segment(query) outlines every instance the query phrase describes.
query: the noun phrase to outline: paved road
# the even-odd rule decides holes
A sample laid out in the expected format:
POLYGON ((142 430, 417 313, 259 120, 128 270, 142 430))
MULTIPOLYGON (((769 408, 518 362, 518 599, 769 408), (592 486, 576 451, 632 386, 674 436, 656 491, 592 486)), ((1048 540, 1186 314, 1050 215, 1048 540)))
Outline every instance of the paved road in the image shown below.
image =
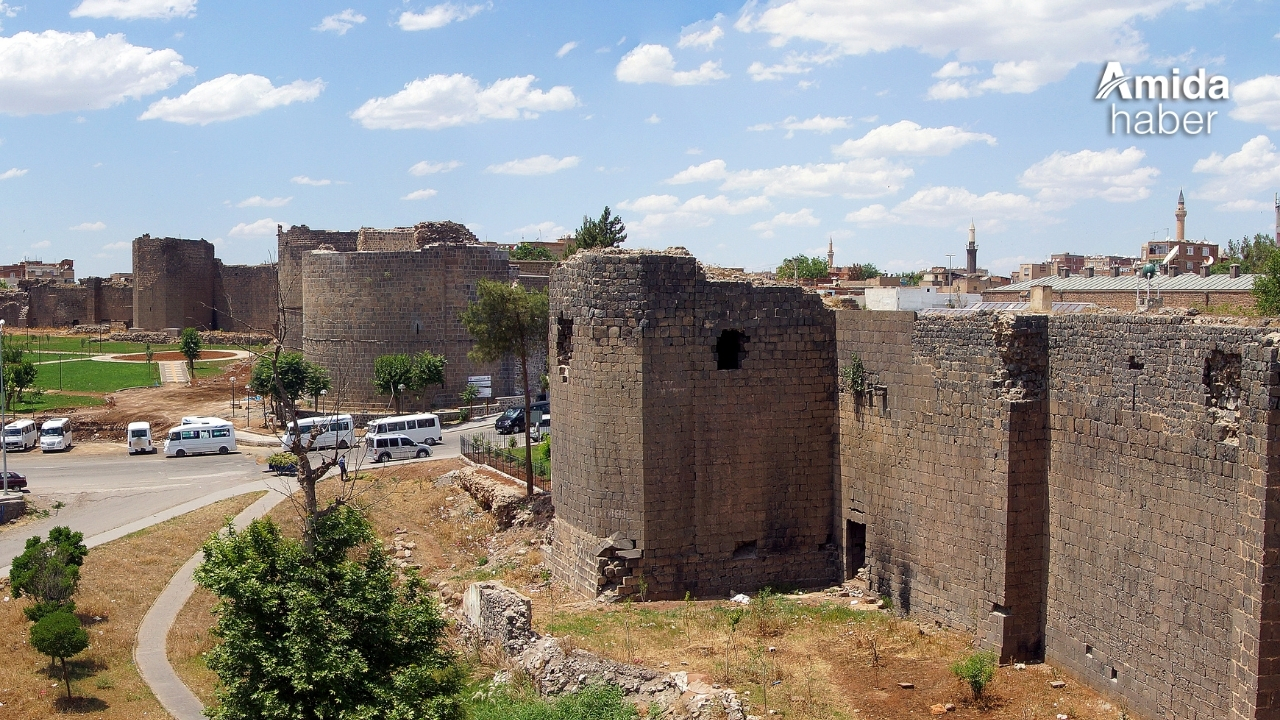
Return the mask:
POLYGON ((45 454, 38 452, 8 453, 8 467, 28 476, 30 493, 27 498, 46 509, 59 500, 67 505, 49 517, 0 531, 0 566, 8 565, 22 551, 26 538, 47 532, 53 526, 66 525, 91 537, 130 524, 173 508, 271 475, 255 460, 264 451, 254 450, 223 456, 216 455, 166 459, 162 455, 128 456, 123 446, 85 443, 74 447, 69 453, 45 454))

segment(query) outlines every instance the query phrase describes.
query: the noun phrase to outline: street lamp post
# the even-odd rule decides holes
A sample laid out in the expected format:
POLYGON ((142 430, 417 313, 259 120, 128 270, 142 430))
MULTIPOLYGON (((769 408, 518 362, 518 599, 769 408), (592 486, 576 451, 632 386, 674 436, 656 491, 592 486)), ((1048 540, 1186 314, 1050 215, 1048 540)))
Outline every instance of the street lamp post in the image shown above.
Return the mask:
POLYGON ((245 385, 246 399, 245 405, 246 411, 246 430, 249 430, 250 426, 250 413, 251 409, 250 398, 250 385, 245 385))
POLYGON ((321 389, 319 393, 320 406, 321 407, 317 408, 321 416, 324 416, 323 403, 324 398, 327 394, 327 390, 321 389))
MULTIPOLYGON (((5 414, 7 407, 7 397, 4 386, 3 347, 4 327, 5 321, 0 318, 0 433, 3 433, 3 428, 6 423, 5 414)), ((3 495, 9 495, 9 476, 7 470, 7 447, 0 435, 0 458, 2 458, 3 472, 3 495)))
POLYGON ((236 407, 236 402, 235 387, 236 377, 232 376, 229 381, 230 401, 230 406, 233 411, 236 407))
POLYGON ((950 287, 952 284, 952 260, 955 254, 947 254, 948 260, 948 270, 946 286, 950 287))
POLYGON ((399 394, 396 398, 396 410, 398 414, 400 411, 399 403, 400 399, 403 395, 406 388, 405 384, 402 383, 398 385, 399 394))

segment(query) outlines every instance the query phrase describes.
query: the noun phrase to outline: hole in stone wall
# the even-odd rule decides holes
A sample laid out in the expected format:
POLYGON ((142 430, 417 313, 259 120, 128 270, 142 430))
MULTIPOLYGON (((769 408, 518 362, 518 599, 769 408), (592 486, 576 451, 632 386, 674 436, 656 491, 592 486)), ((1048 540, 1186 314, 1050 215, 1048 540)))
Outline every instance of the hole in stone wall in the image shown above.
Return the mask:
POLYGON ((717 370, 731 370, 740 369, 742 361, 746 356, 745 344, 750 339, 739 330, 725 330, 721 334, 716 344, 717 370))
POLYGON ((1227 353, 1215 349, 1205 360, 1203 379, 1206 389, 1206 406, 1233 411, 1238 409, 1241 390, 1241 355, 1237 353, 1227 353))
POLYGON ((757 540, 752 540, 743 543, 739 543, 733 552, 732 557, 733 560, 757 558, 757 540))
POLYGON ((1136 356, 1130 355, 1128 359, 1128 369, 1133 370, 1143 370, 1145 366, 1144 363, 1136 361, 1136 356))
POLYGON ((415 335, 420 334, 420 323, 416 322, 415 321, 414 326, 415 335))
POLYGON ((573 319, 562 316, 557 319, 557 338, 556 343, 557 365, 567 365, 571 362, 572 354, 573 319))
POLYGON ((1110 680, 1113 682, 1118 682, 1118 670, 1114 666, 1110 668, 1110 680))
POLYGON ((1093 656, 1093 649, 1091 645, 1085 644, 1085 656, 1092 658, 1093 656))
POLYGON ((857 577, 858 571, 866 565, 866 524, 846 520, 845 550, 846 560, 846 578, 852 578, 857 577))

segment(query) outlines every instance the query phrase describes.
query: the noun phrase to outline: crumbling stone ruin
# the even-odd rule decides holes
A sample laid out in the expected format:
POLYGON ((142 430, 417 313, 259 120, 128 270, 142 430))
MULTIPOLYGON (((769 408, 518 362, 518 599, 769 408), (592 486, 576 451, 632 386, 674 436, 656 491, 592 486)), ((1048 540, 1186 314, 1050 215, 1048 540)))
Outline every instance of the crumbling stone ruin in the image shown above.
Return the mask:
POLYGON ((1050 661, 1143 715, 1166 718, 1280 718, 1280 634, 1274 631, 1280 607, 1280 333, 1247 321, 1179 316, 980 314, 963 317, 919 317, 909 312, 831 311, 793 289, 714 280, 685 253, 606 252, 576 255, 551 273, 552 398, 559 430, 553 465, 556 533, 551 561, 556 578, 586 597, 633 593, 642 576, 650 597, 711 596, 726 592, 855 578, 863 567, 872 590, 890 596, 897 612, 969 631, 1004 661, 1050 661), (630 542, 635 548, 621 572, 612 559, 630 542))

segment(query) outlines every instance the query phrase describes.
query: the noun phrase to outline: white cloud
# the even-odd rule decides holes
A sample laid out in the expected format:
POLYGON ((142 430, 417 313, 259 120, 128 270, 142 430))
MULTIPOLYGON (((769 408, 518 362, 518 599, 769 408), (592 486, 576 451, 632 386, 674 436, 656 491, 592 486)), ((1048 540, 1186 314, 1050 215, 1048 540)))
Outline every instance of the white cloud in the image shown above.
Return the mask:
POLYGON ((687 168, 666 181, 669 184, 685 184, 695 182, 701 182, 713 180, 721 180, 727 177, 726 162, 720 159, 716 159, 687 168))
POLYGON ((428 199, 437 195, 438 191, 434 189, 422 189, 420 190, 414 191, 401 198, 403 200, 421 200, 428 199))
POLYGON ((44 114, 107 108, 131 98, 136 99, 166 89, 195 69, 183 64, 181 55, 172 49, 158 50, 129 44, 120 33, 97 38, 92 32, 66 33, 50 30, 42 33, 21 32, 6 38, 0 36, 0 112, 12 115, 44 114))
POLYGON ((832 149, 835 155, 849 157, 882 157, 899 155, 920 156, 943 156, 969 143, 984 142, 992 146, 996 145, 996 138, 988 134, 965 131, 955 126, 946 126, 938 128, 925 128, 914 122, 903 120, 891 125, 881 125, 857 140, 850 139, 832 149))
POLYGON ((452 160, 453 161, 441 162, 421 161, 413 165, 408 171, 415 176, 424 176, 429 174, 446 173, 458 168, 464 164, 460 161, 452 160))
POLYGON ((816 42, 845 55, 863 55, 907 48, 938 57, 953 56, 958 63, 993 62, 992 76, 965 84, 947 79, 930 91, 930 98, 962 97, 991 92, 1030 92, 1048 82, 1058 81, 1079 63, 1113 60, 1132 62, 1146 57, 1146 47, 1133 23, 1153 18, 1182 0, 1066 0, 1012 3, 994 0, 939 4, 933 0, 903 0, 892 3, 851 3, 838 0, 775 0, 760 11, 749 3, 735 26, 745 32, 762 32, 771 36, 770 43, 778 48, 793 40, 816 42))
POLYGON ((620 82, 637 83, 657 83, 677 86, 705 84, 730 77, 721 70, 719 61, 705 61, 697 70, 685 71, 676 71, 674 57, 666 46, 655 44, 642 44, 626 54, 621 60, 615 70, 616 77, 620 82))
POLYGON ((74 231, 96 232, 106 229, 106 224, 100 221, 94 222, 86 222, 70 227, 69 230, 74 231))
POLYGON ((775 230, 779 227, 810 227, 820 225, 820 220, 813 216, 811 208, 804 208, 794 213, 779 213, 769 220, 755 223, 749 228, 760 233, 763 238, 775 238, 775 230))
POLYGON ((840 57, 840 53, 827 51, 816 53, 803 53, 791 52, 786 55, 780 63, 767 66, 762 62, 758 61, 753 62, 748 68, 748 73, 754 81, 766 81, 779 80, 789 75, 807 74, 816 66, 829 64, 840 57))
POLYGON ((965 66, 955 60, 947 63, 941 68, 937 72, 933 73, 933 77, 938 78, 945 79, 970 76, 978 72, 977 69, 970 66, 965 66))
POLYGON ((20 11, 24 7, 15 7, 4 2, 0 2, 0 15, 11 18, 16 17, 19 9, 20 11))
POLYGON ((103 246, 101 250, 112 252, 131 250, 132 246, 132 243, 128 241, 121 241, 119 242, 111 243, 103 246))
POLYGON ((748 131, 762 131, 774 129, 788 129, 787 138, 793 137, 795 131, 815 131, 822 134, 826 134, 838 129, 845 129, 849 127, 849 117, 828 117, 820 114, 808 119, 800 120, 795 116, 790 116, 778 123, 766 123, 754 125, 747 128, 748 131))
POLYGON ((25 175, 29 172, 29 169, 25 169, 11 168, 11 169, 0 174, 0 180, 6 180, 21 177, 25 175))
POLYGON ((1264 75, 1236 85, 1232 90, 1237 106, 1229 113, 1232 118, 1246 122, 1264 123, 1269 129, 1280 130, 1280 76, 1272 75, 1264 75))
POLYGON ((650 116, 644 121, 649 124, 657 124, 661 123, 661 118, 655 113, 650 116))
POLYGON ((426 8, 422 13, 415 13, 408 11, 401 14, 397 24, 403 31, 415 31, 435 29, 445 26, 453 22, 467 20, 485 9, 487 5, 464 5, 452 3, 446 3, 426 8))
POLYGON ((1225 157, 1216 152, 1194 163, 1193 172, 1214 176, 1191 196, 1196 198, 1221 202, 1217 209, 1234 210, 1231 203, 1245 199, 1241 197, 1280 186, 1280 154, 1267 136, 1259 135, 1245 142, 1240 150, 1225 157))
POLYGON ((735 201, 724 195, 712 197, 700 195, 683 202, 673 195, 649 195, 630 201, 624 201, 618 204, 619 209, 643 214, 641 219, 628 225, 629 230, 634 230, 637 237, 654 237, 663 229, 702 227, 712 224, 716 215, 740 215, 761 211, 771 207, 770 201, 764 196, 749 197, 735 201))
POLYGON ((1222 211, 1235 212, 1245 212, 1268 211, 1272 210, 1272 204, 1260 201, 1247 199, 1241 199, 1217 205, 1215 209, 1222 211))
POLYGON ((242 223, 238 224, 229 231, 229 236, 234 237, 255 237, 275 235, 277 230, 277 221, 271 218, 266 218, 252 223, 242 223))
POLYGON ((45 249, 51 247, 52 243, 48 240, 44 240, 32 244, 30 247, 33 249, 45 249))
POLYGON ((1101 152, 1085 150, 1070 154, 1058 151, 1029 167, 1019 178, 1019 184, 1023 187, 1039 190, 1036 198, 1049 203, 1068 203, 1081 198, 1098 197, 1111 202, 1132 202, 1150 197, 1150 187, 1160 173, 1156 167, 1140 167, 1146 153, 1134 146, 1122 151, 1112 148, 1101 152))
POLYGON ((288 197, 282 197, 266 198, 259 196, 253 196, 242 201, 237 204, 238 208, 255 207, 282 207, 286 205, 293 199, 292 196, 288 197))
POLYGON ((524 159, 515 160, 489 166, 485 171, 489 173, 526 176, 533 175, 544 175, 575 167, 579 164, 580 158, 576 156, 570 156, 559 159, 546 154, 524 159))
POLYGON ((342 36, 355 25, 364 23, 368 18, 352 9, 348 8, 338 13, 324 17, 319 24, 311 29, 321 32, 335 32, 342 36))
POLYGON ((295 184, 311 186, 327 186, 333 184, 333 181, 329 179, 312 179, 304 175, 292 177, 291 182, 295 184))
POLYGON ((491 119, 533 119, 541 112, 567 110, 580 104, 569 86, 556 86, 545 92, 530 86, 536 79, 533 75, 501 79, 482 89, 476 79, 460 74, 448 75, 435 75, 408 83, 402 91, 391 96, 370 99, 350 115, 364 127, 370 129, 438 129, 472 124, 491 119))
POLYGON ((570 41, 562 45, 554 55, 558 58, 563 58, 579 45, 576 41, 570 41))
POLYGON ((1002 230, 1012 221, 1044 223, 1057 221, 1045 214, 1045 206, 1027 195, 993 192, 979 196, 962 187, 931 186, 920 190, 891 209, 879 204, 868 206, 847 214, 846 221, 867 225, 884 224, 899 224, 929 227, 953 227, 964 230, 972 220, 981 229, 1002 230))
POLYGON ((228 74, 200 84, 181 96, 174 98, 165 97, 155 102, 140 116, 140 120, 157 119, 189 125, 203 125, 251 116, 276 107, 284 106, 297 102, 309 102, 317 98, 326 86, 320 78, 312 81, 297 80, 287 85, 274 87, 269 79, 262 76, 228 74))
POLYGON ((540 223, 527 225, 508 232, 506 235, 519 236, 527 240, 535 240, 539 238, 546 240, 554 240, 572 234, 566 228, 552 221, 545 221, 540 223))
POLYGON ((191 17, 195 15, 197 0, 84 0, 70 12, 70 17, 78 17, 128 19, 168 19, 180 17, 191 17))
POLYGON ((724 31, 720 26, 716 25, 710 29, 705 31, 690 31, 681 35, 677 45, 680 48, 694 47, 709 51, 713 49, 716 42, 724 37, 724 31))
POLYGON ((690 147, 684 152, 688 155, 692 155, 694 156, 701 155, 704 151, 700 148, 694 147, 690 147))

